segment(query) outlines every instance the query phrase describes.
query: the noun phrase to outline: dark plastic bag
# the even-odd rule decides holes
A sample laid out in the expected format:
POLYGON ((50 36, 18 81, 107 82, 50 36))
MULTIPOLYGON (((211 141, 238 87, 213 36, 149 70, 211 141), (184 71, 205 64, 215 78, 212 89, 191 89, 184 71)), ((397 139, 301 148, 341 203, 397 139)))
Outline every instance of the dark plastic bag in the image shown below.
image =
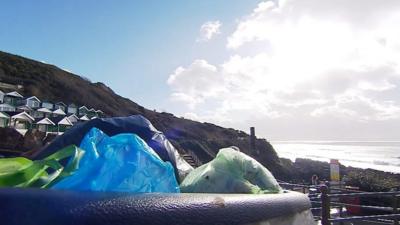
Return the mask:
POLYGON ((179 192, 179 187, 174 172, 173 166, 168 162, 164 162, 160 158, 141 138, 134 134, 120 134, 110 137, 105 134, 97 128, 92 128, 83 139, 80 147, 86 153, 81 161, 79 169, 72 175, 65 178, 53 186, 54 189, 66 189, 79 190, 102 191, 139 192, 170 192, 174 193, 179 192))

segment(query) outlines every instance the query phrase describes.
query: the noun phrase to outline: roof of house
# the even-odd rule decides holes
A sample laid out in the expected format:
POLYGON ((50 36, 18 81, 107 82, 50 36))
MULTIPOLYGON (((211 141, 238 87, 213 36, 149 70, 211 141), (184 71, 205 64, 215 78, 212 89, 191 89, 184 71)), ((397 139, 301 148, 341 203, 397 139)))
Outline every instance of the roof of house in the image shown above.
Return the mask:
POLYGON ((41 102, 40 99, 39 100, 36 96, 32 96, 25 99, 27 100, 34 99, 39 102, 41 102))
POLYGON ((100 110, 96 110, 97 113, 104 113, 104 112, 100 110))
POLYGON ((83 121, 86 121, 91 120, 85 115, 79 118, 79 119, 83 121))
POLYGON ((6 113, 8 115, 10 116, 8 117, 11 117, 15 115, 22 113, 20 112, 3 112, 6 113))
POLYGON ((67 106, 69 107, 78 107, 73 103, 72 103, 67 106))
POLYGON ((75 114, 71 114, 71 115, 67 117, 70 119, 72 118, 70 117, 75 117, 76 120, 79 120, 79 116, 78 118, 75 114))
POLYGON ((55 125, 54 122, 53 122, 48 118, 42 118, 39 120, 38 118, 39 121, 35 124, 53 125, 55 125))
POLYGON ((0 112, 0 118, 10 118, 10 116, 6 113, 0 112))
POLYGON ((38 112, 51 113, 53 112, 49 109, 47 108, 41 108, 37 110, 38 112))
POLYGON ((18 97, 19 98, 23 98, 23 96, 19 93, 15 91, 10 92, 6 93, 7 96, 18 97))
POLYGON ((69 117, 63 116, 56 116, 58 117, 53 117, 49 119, 55 124, 62 125, 68 125, 72 126, 73 125, 71 121, 67 118, 69 117))
POLYGON ((88 111, 92 112, 96 112, 97 111, 93 108, 92 108, 88 111))
POLYGON ((61 109, 57 109, 53 111, 53 114, 60 115, 64 115, 65 117, 66 113, 61 109))
POLYGON ((89 109, 85 106, 81 106, 80 108, 79 106, 79 110, 84 109, 88 110, 89 109))
POLYGON ((66 107, 67 105, 65 103, 61 102, 58 102, 54 104, 57 105, 62 105, 66 107))
POLYGON ((64 119, 59 122, 59 124, 73 126, 73 123, 68 119, 70 118, 66 117, 64 119))
POLYGON ((32 111, 32 108, 28 106, 24 105, 20 106, 18 106, 17 109, 19 109, 27 111, 32 111))
POLYGON ((18 119, 27 120, 31 122, 35 121, 35 119, 27 113, 25 112, 9 112, 11 113, 6 113, 13 119, 18 119))

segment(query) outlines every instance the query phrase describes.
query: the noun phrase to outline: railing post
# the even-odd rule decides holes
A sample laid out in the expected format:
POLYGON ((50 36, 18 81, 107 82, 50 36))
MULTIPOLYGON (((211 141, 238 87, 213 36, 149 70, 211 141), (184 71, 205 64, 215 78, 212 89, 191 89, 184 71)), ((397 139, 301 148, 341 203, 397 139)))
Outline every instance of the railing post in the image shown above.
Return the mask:
MULTIPOLYGON (((399 201, 399 195, 394 195, 393 198, 394 196, 393 201, 393 206, 392 204, 393 210, 393 214, 397 214, 398 213, 399 201)), ((395 225, 399 225, 399 220, 396 218, 393 219, 393 224, 395 225)))
MULTIPOLYGON (((343 206, 341 205, 339 209, 339 216, 342 217, 343 217, 343 206)), ((344 221, 343 223, 342 221, 338 224, 343 225, 344 225, 344 221)))
POLYGON ((330 220, 330 200, 328 195, 329 191, 328 187, 324 185, 320 187, 321 195, 321 205, 322 209, 321 214, 321 225, 330 225, 329 218, 330 220))

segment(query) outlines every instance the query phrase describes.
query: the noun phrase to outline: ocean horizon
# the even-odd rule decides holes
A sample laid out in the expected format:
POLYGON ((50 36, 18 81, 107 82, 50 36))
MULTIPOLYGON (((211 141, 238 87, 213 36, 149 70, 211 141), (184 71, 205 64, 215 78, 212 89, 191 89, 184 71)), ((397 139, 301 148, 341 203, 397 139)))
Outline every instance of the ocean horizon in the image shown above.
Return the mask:
POLYGON ((365 169, 369 168, 394 173, 400 173, 400 141, 270 141, 279 156, 283 158, 287 158, 293 161, 297 158, 305 158, 320 161, 328 162, 332 159, 338 159, 342 165, 356 167, 365 169))

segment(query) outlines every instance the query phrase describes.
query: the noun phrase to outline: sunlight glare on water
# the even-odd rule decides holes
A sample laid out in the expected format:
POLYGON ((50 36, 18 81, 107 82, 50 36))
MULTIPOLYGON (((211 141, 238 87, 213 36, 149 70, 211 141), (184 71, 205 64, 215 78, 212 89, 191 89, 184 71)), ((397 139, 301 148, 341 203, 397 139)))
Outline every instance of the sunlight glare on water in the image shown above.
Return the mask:
POLYGON ((342 165, 363 168, 368 168, 390 172, 400 173, 400 142, 364 142, 312 141, 286 141, 278 142, 271 142, 280 157, 291 159, 293 161, 297 158, 304 158, 329 162, 330 159, 338 159, 342 165))

